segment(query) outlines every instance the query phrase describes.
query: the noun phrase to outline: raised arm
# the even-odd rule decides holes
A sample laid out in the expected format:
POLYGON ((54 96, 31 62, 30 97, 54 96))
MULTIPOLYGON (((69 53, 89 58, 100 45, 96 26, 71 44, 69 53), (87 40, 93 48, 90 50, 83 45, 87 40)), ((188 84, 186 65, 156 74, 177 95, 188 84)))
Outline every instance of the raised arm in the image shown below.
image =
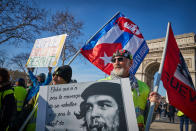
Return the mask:
POLYGON ((44 85, 48 85, 52 80, 52 72, 51 74, 52 70, 52 67, 48 67, 48 74, 46 79, 44 83, 44 85))
POLYGON ((34 68, 27 68, 30 80, 32 81, 34 86, 37 84, 37 79, 35 75, 33 74, 34 68))

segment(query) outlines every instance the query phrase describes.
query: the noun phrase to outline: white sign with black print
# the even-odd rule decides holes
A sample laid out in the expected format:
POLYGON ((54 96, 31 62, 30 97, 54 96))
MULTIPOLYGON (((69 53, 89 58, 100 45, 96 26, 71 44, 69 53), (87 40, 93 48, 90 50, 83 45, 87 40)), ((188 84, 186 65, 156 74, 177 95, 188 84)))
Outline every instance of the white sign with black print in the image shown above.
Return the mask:
POLYGON ((138 131, 138 129, 135 111, 132 95, 129 79, 125 77, 125 79, 114 80, 93 82, 77 83, 57 85, 53 85, 45 86, 40 87, 38 102, 38 107, 36 123, 36 130, 39 131, 94 131, 138 131))

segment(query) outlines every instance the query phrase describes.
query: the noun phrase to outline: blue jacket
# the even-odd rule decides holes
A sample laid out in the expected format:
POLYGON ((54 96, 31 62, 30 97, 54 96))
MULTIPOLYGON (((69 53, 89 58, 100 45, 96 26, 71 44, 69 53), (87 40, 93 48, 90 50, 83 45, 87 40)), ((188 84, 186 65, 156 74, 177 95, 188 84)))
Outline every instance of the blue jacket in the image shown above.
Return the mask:
POLYGON ((39 82, 38 81, 36 77, 37 76, 34 76, 32 72, 29 70, 28 73, 30 78, 33 83, 33 87, 29 90, 28 95, 26 99, 26 103, 27 102, 32 98, 34 97, 32 96, 35 96, 39 91, 40 86, 48 85, 51 81, 52 79, 52 74, 50 73, 48 73, 48 75, 46 79, 43 83, 39 82))

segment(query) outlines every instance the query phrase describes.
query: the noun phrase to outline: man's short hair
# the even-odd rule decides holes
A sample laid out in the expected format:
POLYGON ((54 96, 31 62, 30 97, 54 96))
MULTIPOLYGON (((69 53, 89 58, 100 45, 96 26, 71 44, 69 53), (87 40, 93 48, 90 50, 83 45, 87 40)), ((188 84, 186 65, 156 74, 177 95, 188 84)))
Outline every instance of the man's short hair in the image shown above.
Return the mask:
POLYGON ((131 53, 128 51, 124 49, 120 49, 122 50, 118 50, 114 53, 113 54, 112 59, 118 56, 121 56, 127 58, 131 60, 133 59, 131 53))
POLYGON ((25 80, 23 78, 19 78, 15 81, 18 82, 18 86, 21 86, 25 88, 25 80))

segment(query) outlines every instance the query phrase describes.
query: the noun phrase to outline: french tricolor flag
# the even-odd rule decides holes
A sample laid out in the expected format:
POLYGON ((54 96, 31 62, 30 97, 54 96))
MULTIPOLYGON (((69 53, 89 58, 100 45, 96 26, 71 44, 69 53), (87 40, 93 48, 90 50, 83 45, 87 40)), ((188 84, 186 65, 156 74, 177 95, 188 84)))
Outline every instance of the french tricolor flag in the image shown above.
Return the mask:
POLYGON ((142 35, 139 30, 138 26, 135 24, 121 13, 119 12, 101 29, 88 41, 86 45, 85 44, 81 50, 81 54, 97 67, 107 74, 110 75, 110 73, 113 69, 113 64, 112 66, 111 60, 113 53, 120 49, 125 49, 131 52, 131 53, 133 57, 133 64, 130 70, 131 74, 135 74, 141 63, 149 51, 149 49, 142 35))

